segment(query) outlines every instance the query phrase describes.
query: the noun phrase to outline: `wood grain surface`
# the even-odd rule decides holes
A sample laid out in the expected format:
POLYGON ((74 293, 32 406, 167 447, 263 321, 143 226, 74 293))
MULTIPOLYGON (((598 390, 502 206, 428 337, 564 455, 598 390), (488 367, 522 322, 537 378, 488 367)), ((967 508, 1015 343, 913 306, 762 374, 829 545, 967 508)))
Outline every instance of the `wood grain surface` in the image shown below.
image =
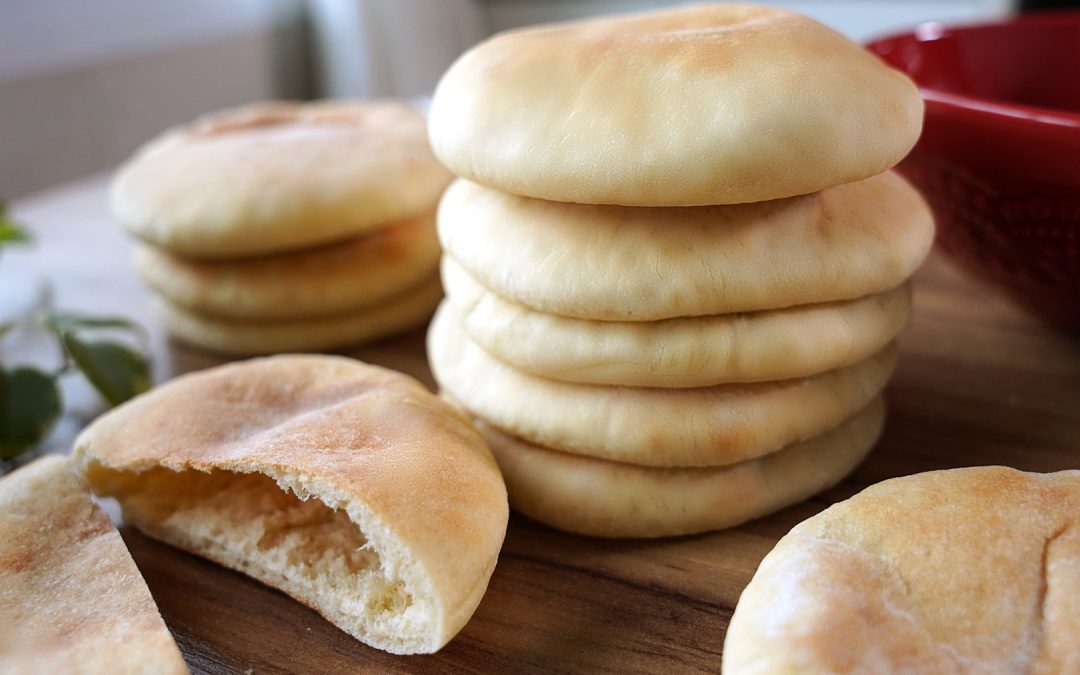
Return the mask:
MULTIPOLYGON (((514 515, 489 591, 471 622, 449 646, 434 656, 396 657, 366 648, 296 602, 241 575, 170 548, 124 527, 124 537, 194 673, 497 672, 718 672, 726 626, 739 595, 761 559, 791 526, 876 481, 919 471, 969 465, 1002 464, 1036 472, 1080 467, 1080 341, 1048 330, 935 254, 916 276, 914 318, 901 340, 900 368, 888 390, 889 417, 884 437, 867 461, 841 485, 809 501, 763 519, 724 532, 658 541, 605 541, 564 534, 514 515)), ((168 341, 154 320, 145 292, 131 275, 129 245, 107 217, 103 179, 98 178, 18 204, 15 211, 38 235, 35 249, 7 254, 0 264, 0 275, 45 273, 56 282, 56 304, 67 309, 128 313, 151 328, 158 379, 219 363, 221 359, 168 341)), ((423 334, 419 333, 347 353, 405 371, 431 384, 423 354, 423 334)), ((89 391, 68 391, 73 412, 48 441, 50 449, 66 451, 73 434, 101 408, 89 391)))

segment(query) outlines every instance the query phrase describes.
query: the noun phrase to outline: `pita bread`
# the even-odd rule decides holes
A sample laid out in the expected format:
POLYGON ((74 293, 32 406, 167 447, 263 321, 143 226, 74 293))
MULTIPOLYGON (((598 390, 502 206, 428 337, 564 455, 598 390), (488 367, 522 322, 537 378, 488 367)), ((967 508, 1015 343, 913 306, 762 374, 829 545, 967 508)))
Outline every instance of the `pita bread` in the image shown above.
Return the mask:
POLYGON ((442 296, 441 285, 436 277, 418 286, 374 305, 349 314, 291 320, 230 320, 198 314, 161 299, 155 304, 168 331, 177 338, 198 347, 223 354, 248 355, 331 349, 381 339, 421 326, 429 319, 442 296))
POLYGON ((136 236, 156 246, 190 258, 233 259, 288 251, 343 240, 432 209, 451 177, 430 154, 423 115, 406 103, 382 102, 263 103, 204 116, 188 126, 173 129, 147 144, 118 172, 112 187, 111 203, 114 216, 136 236))
POLYGON ((344 631, 371 646, 395 653, 429 653, 443 647, 466 623, 483 596, 503 540, 508 514, 504 483, 484 441, 461 414, 405 375, 340 357, 291 355, 237 363, 181 377, 112 411, 95 421, 76 441, 75 459, 96 492, 119 499, 126 519, 148 535, 243 572, 308 604, 344 631))
POLYGON ((450 186, 439 206, 438 235, 445 251, 483 286, 504 298, 545 313, 574 318, 614 321, 643 321, 755 311, 858 298, 892 289, 908 279, 929 252, 934 232, 931 214, 916 190, 891 171, 860 182, 793 199, 738 206, 677 209, 650 209, 562 204, 511 196, 460 179, 450 186))
POLYGON ((730 624, 723 651, 723 671, 732 675, 751 673, 1080 673, 1080 489, 1080 470, 1036 475, 1002 467, 978 467, 925 473, 884 481, 796 526, 766 557, 743 593, 730 624))
POLYGON ((509 435, 484 422, 478 422, 499 463, 509 491, 511 507, 529 517, 562 530, 599 537, 656 537, 682 535, 730 527, 796 503, 839 482, 864 458, 879 437, 884 417, 884 404, 878 397, 865 409, 832 430, 760 458, 722 467, 671 469, 630 465, 563 453, 538 446, 509 435))
POLYGON ((448 257, 442 262, 442 277, 448 300, 461 317, 467 337, 497 359, 517 369, 538 376, 569 382, 648 387, 697 387, 728 383, 780 380, 803 377, 854 364, 882 350, 903 328, 910 312, 910 288, 908 283, 887 292, 850 301, 802 306, 781 310, 648 322, 606 322, 566 318, 537 312, 488 292, 448 257))
POLYGON ((892 345, 875 356, 851 366, 808 378, 787 381, 684 389, 633 388, 558 382, 522 373, 494 359, 465 337, 457 318, 445 303, 435 315, 428 336, 428 356, 434 377, 442 389, 470 413, 514 435, 546 447, 626 463, 662 467, 719 466, 757 458, 835 427, 866 404, 883 389, 896 364, 896 351, 892 345))
POLYGON ((807 18, 786 11, 746 5, 708 4, 634 15, 601 18, 502 33, 469 50, 450 67, 437 86, 430 113, 430 136, 435 153, 452 172, 505 192, 562 202, 640 206, 686 206, 756 202, 810 193, 877 174, 900 162, 922 131, 923 102, 913 82, 843 36, 807 18))
POLYGON ((383 229, 342 242, 306 250, 236 261, 199 261, 187 259, 149 245, 140 245, 135 256, 138 275, 157 292, 172 303, 199 314, 227 319, 293 319, 351 313, 388 299, 430 278, 436 270, 440 253, 432 213, 398 222, 383 229))
POLYGON ((148 675, 188 673, 182 657, 119 533, 104 513, 93 503, 89 491, 64 457, 53 455, 41 458, 0 480, 0 673, 22 674, 83 673, 144 673, 148 675))

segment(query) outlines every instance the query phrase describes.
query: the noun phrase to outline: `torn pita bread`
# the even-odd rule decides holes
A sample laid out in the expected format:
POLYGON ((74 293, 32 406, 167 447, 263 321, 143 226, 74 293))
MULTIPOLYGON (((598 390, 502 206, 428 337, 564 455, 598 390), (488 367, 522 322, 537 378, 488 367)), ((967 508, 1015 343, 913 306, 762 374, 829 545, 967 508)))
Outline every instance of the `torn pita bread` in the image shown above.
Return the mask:
POLYGON ((187 672, 183 659, 121 537, 104 512, 91 499, 90 492, 65 458, 55 455, 43 457, 0 480, 0 673, 142 673, 155 675, 187 672))
POLYGON ((509 513, 504 482, 485 442, 462 414, 408 376, 343 357, 289 355, 232 364, 180 377, 111 411, 88 427, 76 441, 75 459, 96 492, 119 499, 125 519, 148 535, 245 573, 298 599, 365 644, 394 653, 431 653, 441 648, 464 626, 483 597, 502 543, 509 513))

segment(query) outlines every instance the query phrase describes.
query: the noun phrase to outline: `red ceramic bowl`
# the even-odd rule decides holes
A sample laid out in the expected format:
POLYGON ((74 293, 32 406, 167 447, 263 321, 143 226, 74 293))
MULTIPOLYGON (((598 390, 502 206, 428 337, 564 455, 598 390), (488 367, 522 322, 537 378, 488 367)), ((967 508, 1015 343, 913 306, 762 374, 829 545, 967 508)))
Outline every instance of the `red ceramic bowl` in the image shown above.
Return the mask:
POLYGON ((1080 11, 1027 16, 1000 23, 954 28, 925 23, 912 33, 879 40, 868 47, 891 65, 907 73, 918 84, 927 104, 923 136, 899 169, 921 190, 936 214, 939 245, 968 269, 998 285, 1028 310, 1067 330, 1080 331, 1080 11))

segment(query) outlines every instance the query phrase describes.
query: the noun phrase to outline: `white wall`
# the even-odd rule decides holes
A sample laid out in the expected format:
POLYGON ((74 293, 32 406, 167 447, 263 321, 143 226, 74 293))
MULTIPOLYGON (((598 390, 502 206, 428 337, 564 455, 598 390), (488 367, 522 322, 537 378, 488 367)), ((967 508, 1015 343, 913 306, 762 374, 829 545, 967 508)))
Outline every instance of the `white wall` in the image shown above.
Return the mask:
MULTIPOLYGON (((861 43, 890 32, 906 29, 925 21, 940 20, 951 22, 962 22, 1007 14, 1017 4, 1011 0, 756 0, 762 4, 789 9, 811 16, 861 43)), ((526 25, 616 12, 635 11, 664 6, 686 4, 686 0, 482 0, 489 30, 496 31, 526 25)))
POLYGON ((0 0, 0 197, 12 198, 113 166, 162 129, 214 109, 260 99, 303 93, 305 73, 302 0, 0 0))
MULTIPOLYGON (((187 121, 202 113, 255 100, 318 94, 329 96, 415 96, 429 93, 445 68, 460 52, 490 32, 534 23, 675 4, 678 0, 0 0, 0 197, 12 198, 115 166, 143 142, 169 126, 187 121)), ((765 0, 812 15, 860 41, 927 20, 968 21, 1005 14, 1014 3, 1001 0, 765 0)))
MULTIPOLYGON (((441 73, 460 52, 485 35, 515 27, 601 14, 632 11, 681 4, 686 0, 310 0, 316 52, 324 93, 332 96, 417 95, 431 92, 441 73)), ((955 22, 976 20, 1005 15, 1015 3, 1010 0, 762 0, 767 4, 788 8, 813 16, 859 42, 934 19, 955 22)))
POLYGON ((430 94, 443 71, 463 51, 486 36, 484 17, 478 0, 309 0, 309 22, 312 30, 314 59, 319 75, 320 93, 330 96, 381 96, 392 95, 414 97, 430 94))

